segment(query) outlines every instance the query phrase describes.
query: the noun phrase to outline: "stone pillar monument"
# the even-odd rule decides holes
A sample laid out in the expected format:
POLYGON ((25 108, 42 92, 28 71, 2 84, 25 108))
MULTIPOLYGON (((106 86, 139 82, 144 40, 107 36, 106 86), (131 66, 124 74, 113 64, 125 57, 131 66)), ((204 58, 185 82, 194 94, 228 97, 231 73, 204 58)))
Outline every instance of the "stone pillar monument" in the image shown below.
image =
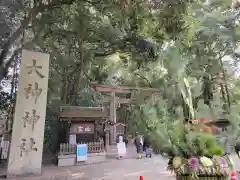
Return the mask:
POLYGON ((49 59, 49 55, 44 53, 34 52, 23 50, 22 55, 19 82, 14 118, 12 136, 9 158, 8 160, 7 177, 23 176, 31 174, 40 174, 41 172, 44 131, 46 110, 46 106, 48 86, 49 59))

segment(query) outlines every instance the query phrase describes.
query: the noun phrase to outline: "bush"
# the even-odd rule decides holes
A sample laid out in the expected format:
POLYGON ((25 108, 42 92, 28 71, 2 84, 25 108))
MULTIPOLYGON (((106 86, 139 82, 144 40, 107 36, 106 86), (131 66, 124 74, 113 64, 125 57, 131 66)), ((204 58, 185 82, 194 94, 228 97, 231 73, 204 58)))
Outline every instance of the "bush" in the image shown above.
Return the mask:
POLYGON ((194 156, 205 156, 211 158, 215 155, 219 155, 220 156, 224 155, 225 151, 223 147, 219 146, 218 147, 217 141, 215 136, 211 134, 207 134, 200 132, 196 132, 188 130, 188 129, 180 124, 176 123, 176 124, 164 129, 159 129, 155 131, 149 133, 145 135, 149 140, 152 145, 154 151, 157 153, 163 154, 164 153, 171 157, 177 156, 181 156, 187 158, 194 156))

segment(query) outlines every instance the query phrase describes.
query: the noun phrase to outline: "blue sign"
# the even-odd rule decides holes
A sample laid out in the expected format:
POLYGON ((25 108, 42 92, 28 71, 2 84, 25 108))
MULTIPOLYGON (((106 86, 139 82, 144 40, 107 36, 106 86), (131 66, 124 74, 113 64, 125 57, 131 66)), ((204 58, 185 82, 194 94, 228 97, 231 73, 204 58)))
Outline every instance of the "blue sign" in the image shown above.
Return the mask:
POLYGON ((77 162, 84 161, 88 160, 87 159, 87 144, 77 144, 77 162))

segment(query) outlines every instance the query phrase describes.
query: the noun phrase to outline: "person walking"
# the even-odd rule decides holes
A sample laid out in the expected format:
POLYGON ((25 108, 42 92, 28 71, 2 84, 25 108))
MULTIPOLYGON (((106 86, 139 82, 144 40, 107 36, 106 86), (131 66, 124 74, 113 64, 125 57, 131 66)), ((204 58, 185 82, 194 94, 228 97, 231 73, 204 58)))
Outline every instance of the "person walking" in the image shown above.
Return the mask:
POLYGON ((137 133, 136 132, 136 136, 134 140, 134 145, 135 145, 138 156, 138 159, 142 159, 143 147, 143 137, 137 133))
POLYGON ((143 147, 143 149, 144 153, 146 149, 150 146, 150 142, 148 137, 146 136, 144 136, 143 147))
POLYGON ((123 140, 125 143, 127 149, 128 144, 128 140, 125 134, 123 137, 124 138, 123 140))
POLYGON ((117 139, 117 143, 118 157, 116 158, 120 159, 126 156, 126 142, 125 144, 123 135, 119 135, 117 139))

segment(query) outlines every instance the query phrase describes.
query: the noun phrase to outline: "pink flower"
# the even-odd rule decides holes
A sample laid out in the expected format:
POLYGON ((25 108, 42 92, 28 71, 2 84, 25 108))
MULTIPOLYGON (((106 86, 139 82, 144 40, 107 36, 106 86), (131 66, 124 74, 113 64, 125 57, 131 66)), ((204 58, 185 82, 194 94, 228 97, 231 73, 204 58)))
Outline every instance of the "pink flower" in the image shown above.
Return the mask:
POLYGON ((226 158, 220 157, 220 167, 223 168, 228 168, 228 164, 226 160, 224 159, 226 158))
POLYGON ((194 170, 198 169, 200 165, 199 164, 199 159, 197 158, 193 157, 189 159, 188 162, 189 168, 193 169, 194 170))

